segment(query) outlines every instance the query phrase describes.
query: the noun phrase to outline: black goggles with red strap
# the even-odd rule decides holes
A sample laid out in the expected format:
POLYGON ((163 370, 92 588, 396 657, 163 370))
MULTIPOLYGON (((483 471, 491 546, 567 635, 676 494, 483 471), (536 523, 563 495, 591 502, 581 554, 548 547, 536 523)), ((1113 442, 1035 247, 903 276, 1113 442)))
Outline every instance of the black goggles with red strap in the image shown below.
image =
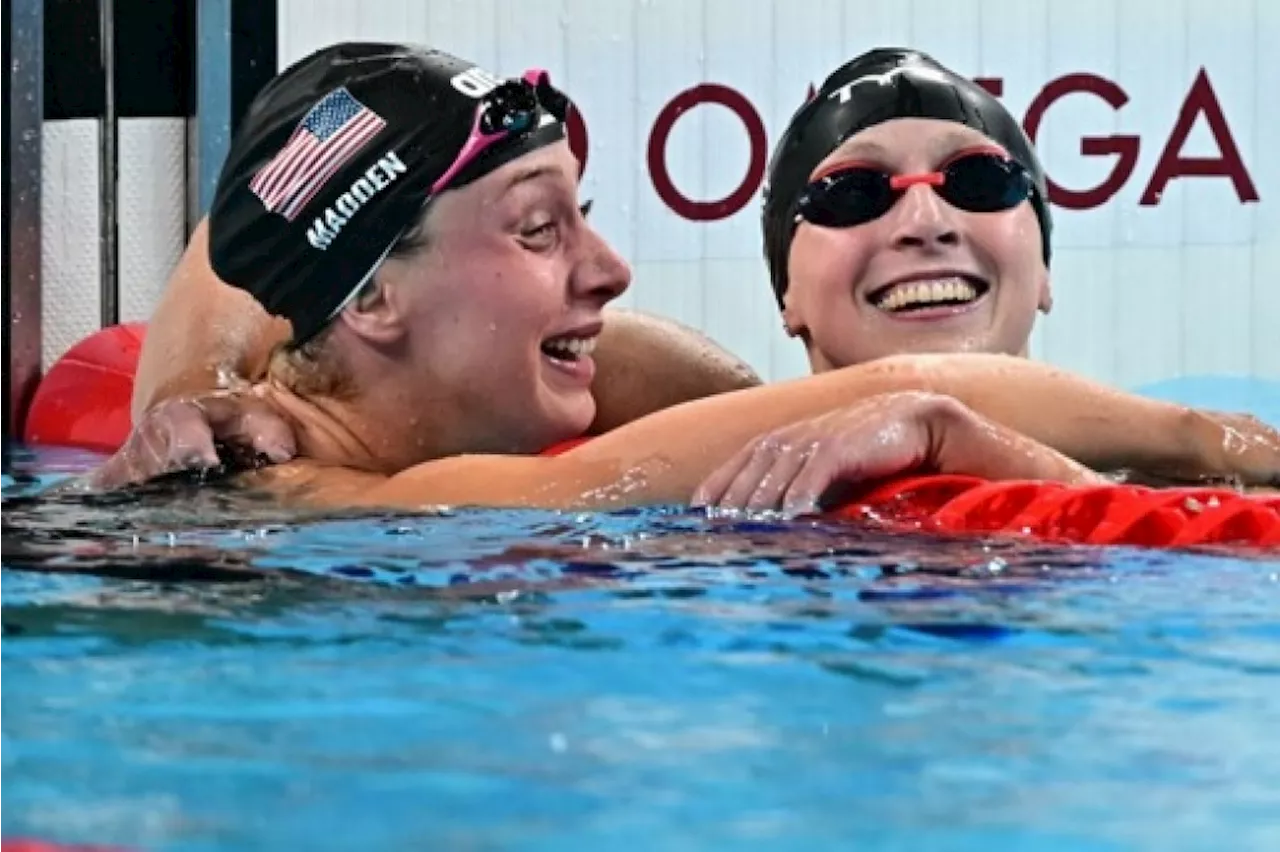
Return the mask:
POLYGON ((809 183, 800 194, 795 222, 805 221, 822 227, 845 228, 868 223, 886 214, 912 185, 921 184, 930 185, 940 197, 956 208, 969 212, 983 213, 1009 210, 1031 197, 1035 190, 1033 178, 1024 167, 1002 154, 990 151, 974 151, 961 154, 933 172, 909 175, 893 175, 874 165, 859 163, 839 164, 809 183))

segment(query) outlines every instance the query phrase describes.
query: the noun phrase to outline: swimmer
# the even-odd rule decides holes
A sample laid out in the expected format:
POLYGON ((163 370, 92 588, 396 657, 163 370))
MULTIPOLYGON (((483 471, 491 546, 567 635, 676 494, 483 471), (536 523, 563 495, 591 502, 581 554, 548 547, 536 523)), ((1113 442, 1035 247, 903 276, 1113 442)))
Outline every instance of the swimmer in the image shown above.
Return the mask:
POLYGON ((1049 274, 1052 226, 1044 171, 1032 144, 1015 118, 986 90, 918 51, 882 47, 860 55, 829 74, 818 92, 794 114, 773 153, 766 178, 763 229, 766 262, 787 333, 804 343, 814 373, 908 352, 987 352, 1026 357, 1037 311, 1048 313, 1052 304, 1049 274))
MULTIPOLYGON (((993 95, 920 51, 880 47, 856 57, 830 74, 815 95, 794 114, 772 155, 766 179, 763 218, 764 254, 785 330, 805 346, 812 372, 819 374, 903 353, 1000 353, 1025 359, 1037 312, 1050 312, 1051 221, 1044 168, 1023 128, 993 95)), ((841 436, 826 416, 757 438, 699 490, 698 500, 724 506, 759 508, 770 506, 780 490, 793 486, 793 473, 839 445, 841 436)), ((1248 432, 1265 433, 1265 427, 1247 417, 1236 418, 1248 432)))
MULTIPOLYGON (((211 271, 287 322, 289 342, 270 359, 265 380, 234 404, 216 394, 191 402, 177 395, 161 405, 156 418, 212 424, 260 449, 268 427, 249 424, 244 404, 279 427, 280 455, 295 460, 252 475, 254 483, 308 504, 410 506, 447 504, 611 507, 641 503, 681 503, 754 437, 820 414, 848 451, 825 453, 826 469, 846 478, 873 477, 922 466, 987 475, 1090 481, 1089 467, 1123 466, 1268 481, 1280 471, 1280 451, 1250 436, 1246 452, 1224 451, 1225 424, 1210 415, 1121 394, 1044 366, 989 355, 947 359, 894 357, 793 382, 719 393, 635 419, 555 459, 534 455, 547 446, 585 434, 599 418, 592 392, 593 349, 604 326, 605 307, 630 284, 627 266, 587 224, 577 198, 577 166, 564 138, 564 99, 540 73, 506 83, 448 54, 392 45, 346 44, 320 51, 281 74, 258 96, 231 147, 208 223, 211 271), (276 185, 289 178, 289 142, 309 117, 340 108, 375 127, 351 156, 294 195, 276 185)), ((212 442, 183 444, 146 417, 118 454, 89 480, 103 486, 149 477, 169 465, 214 464, 212 442)))
MULTIPOLYGON (((1049 275, 1052 224, 1044 171, 1030 140, 1014 117, 990 93, 919 51, 877 47, 831 72, 815 95, 794 114, 773 152, 766 175, 762 223, 765 260, 786 333, 804 344, 814 374, 903 353, 989 352, 1026 358, 1037 311, 1048 313, 1052 304, 1049 275)), ((814 447, 838 439, 825 421, 789 426, 786 441, 775 435, 759 436, 732 466, 716 473, 699 492, 699 500, 739 508, 761 506, 814 447)))
MULTIPOLYGON (((1011 114, 986 91, 919 52, 885 48, 864 53, 829 76, 820 92, 794 116, 770 160, 763 223, 766 262, 787 332, 805 345, 814 372, 860 363, 887 354, 964 351, 997 352, 1026 356, 1037 310, 1047 313, 1052 303, 1048 272, 1051 222, 1042 167, 1031 143, 1011 114), (945 200, 956 185, 985 204, 992 193, 1008 192, 1012 207, 978 216, 945 200), (899 205, 888 175, 915 173, 917 185, 943 179, 937 198, 903 185, 899 205), (958 273, 932 282, 905 280, 931 270, 958 273), (934 167, 948 166, 951 184, 934 167), (891 242, 894 251, 872 251, 891 242)), ((219 281, 207 266, 206 225, 201 223, 160 305, 140 363, 134 398, 135 420, 160 399, 212 387, 211 362, 232 375, 261 377, 269 351, 289 338, 288 324, 265 313, 252 299, 219 281)), ((759 384, 749 367, 691 330, 661 318, 612 311, 595 351, 598 416, 592 435, 679 401, 759 384)))

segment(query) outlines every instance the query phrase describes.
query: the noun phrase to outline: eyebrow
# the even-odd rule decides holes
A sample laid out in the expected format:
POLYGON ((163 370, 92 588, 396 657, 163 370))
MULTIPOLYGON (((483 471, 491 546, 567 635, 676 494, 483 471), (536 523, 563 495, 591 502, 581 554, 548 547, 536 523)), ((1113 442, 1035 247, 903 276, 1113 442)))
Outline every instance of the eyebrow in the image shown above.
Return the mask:
POLYGON ((842 152, 842 158, 848 157, 851 158, 861 156, 870 156, 882 158, 887 158, 889 152, 887 148, 877 142, 866 140, 860 140, 851 145, 842 152))
POLYGON ((965 133, 953 132, 940 137, 930 151, 936 155, 943 154, 951 154, 963 150, 984 147, 995 147, 1003 150, 1004 146, 990 138, 974 139, 965 133))
POLYGON ((553 176, 558 173, 558 169, 549 165, 542 165, 525 168, 513 175, 502 189, 501 194, 505 194, 518 185, 544 177, 553 176))
MULTIPOLYGON (((872 140, 857 140, 842 152, 838 161, 845 162, 861 158, 866 158, 883 162, 891 158, 891 150, 879 143, 872 140)), ((935 159, 965 148, 970 148, 983 144, 961 132, 949 132, 941 136, 930 145, 930 155, 935 159)), ((998 143, 989 142, 991 145, 1002 148, 998 143)), ((814 174, 822 170, 816 169, 814 174)))

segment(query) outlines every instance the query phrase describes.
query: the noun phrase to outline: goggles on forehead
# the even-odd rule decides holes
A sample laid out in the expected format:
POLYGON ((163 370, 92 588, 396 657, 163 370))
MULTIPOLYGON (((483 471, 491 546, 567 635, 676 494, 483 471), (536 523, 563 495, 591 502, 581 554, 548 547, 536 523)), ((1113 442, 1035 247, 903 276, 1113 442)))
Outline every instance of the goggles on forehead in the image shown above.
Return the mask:
POLYGON ((478 106, 470 133, 460 152, 448 169, 430 187, 432 197, 444 190, 456 176, 495 143, 506 138, 531 132, 539 126, 541 107, 561 122, 567 118, 568 102, 564 95, 551 86, 549 73, 541 69, 531 69, 520 78, 504 81, 486 95, 478 106))
POLYGON ((911 175, 893 175, 877 167, 860 163, 841 166, 809 183, 800 194, 795 222, 805 221, 822 227, 845 228, 868 223, 888 213, 912 185, 921 184, 930 186, 946 202, 961 210, 980 213, 1008 210, 1029 199, 1034 191, 1034 181, 1026 169, 1006 156, 990 151, 974 151, 959 155, 937 171, 911 175))

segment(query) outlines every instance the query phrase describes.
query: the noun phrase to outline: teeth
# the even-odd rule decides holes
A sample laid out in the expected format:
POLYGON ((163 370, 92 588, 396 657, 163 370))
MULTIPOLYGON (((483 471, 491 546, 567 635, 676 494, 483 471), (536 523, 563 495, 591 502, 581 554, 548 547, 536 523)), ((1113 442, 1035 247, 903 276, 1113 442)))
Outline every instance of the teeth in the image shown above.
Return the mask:
POLYGON ((547 350, 564 352, 579 357, 590 355, 595 349, 597 342, 597 337, 583 338, 560 337, 546 342, 542 347, 547 350))
POLYGON ((954 277, 924 281, 913 281, 894 286, 886 293, 878 298, 876 302, 877 307, 887 311, 895 311, 909 306, 944 302, 967 303, 978 297, 977 288, 965 279, 954 277))

